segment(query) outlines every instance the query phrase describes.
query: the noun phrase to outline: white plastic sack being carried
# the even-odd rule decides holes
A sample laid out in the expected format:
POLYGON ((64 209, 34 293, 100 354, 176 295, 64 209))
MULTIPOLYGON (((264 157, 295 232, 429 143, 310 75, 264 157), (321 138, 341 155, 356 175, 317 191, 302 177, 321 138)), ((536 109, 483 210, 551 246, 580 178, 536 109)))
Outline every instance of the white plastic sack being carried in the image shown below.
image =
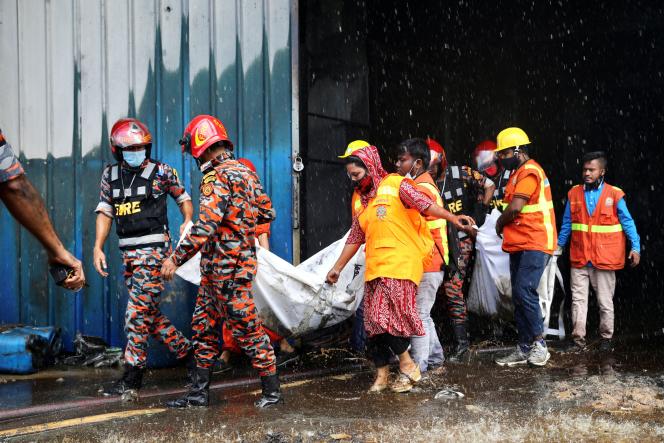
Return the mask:
MULTIPOLYGON (((327 247, 296 267, 266 250, 257 246, 258 269, 253 286, 254 300, 260 316, 267 327, 282 335, 299 335, 336 324, 348 318, 354 313, 362 299, 364 284, 364 248, 362 248, 343 270, 336 285, 331 286, 324 283, 327 273, 333 266, 345 244, 345 237, 327 247)), ((197 255, 178 269, 176 274, 193 284, 200 284, 200 254, 197 255)))
MULTIPOLYGON (((468 310, 482 316, 500 318, 504 320, 513 321, 513 307, 512 303, 509 261, 509 255, 502 250, 502 239, 495 233, 495 224, 501 213, 494 208, 478 231, 476 241, 476 258, 467 303, 468 310)), ((538 290, 546 335, 554 335, 564 338, 565 334, 563 322, 563 315, 564 301, 560 305, 558 328, 554 329, 549 328, 551 306, 554 294, 556 275, 562 288, 564 288, 561 276, 557 266, 557 257, 552 257, 544 271, 538 290)))
POLYGON ((467 300, 467 306, 468 310, 481 316, 492 317, 497 317, 508 320, 513 319, 513 309, 511 301, 511 291, 509 261, 509 255, 502 251, 502 240, 495 232, 495 224, 501 213, 495 209, 486 217, 484 224, 478 230, 475 244, 476 250, 475 263, 467 300))

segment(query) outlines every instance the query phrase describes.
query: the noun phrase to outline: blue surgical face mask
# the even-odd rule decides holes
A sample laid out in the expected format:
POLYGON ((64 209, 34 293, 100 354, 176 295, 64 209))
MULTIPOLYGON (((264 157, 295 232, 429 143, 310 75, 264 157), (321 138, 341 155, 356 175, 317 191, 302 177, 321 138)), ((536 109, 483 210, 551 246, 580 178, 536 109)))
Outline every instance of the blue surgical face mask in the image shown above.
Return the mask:
POLYGON ((134 168, 140 166, 146 157, 146 150, 140 150, 138 151, 123 151, 122 154, 124 160, 129 166, 134 168))

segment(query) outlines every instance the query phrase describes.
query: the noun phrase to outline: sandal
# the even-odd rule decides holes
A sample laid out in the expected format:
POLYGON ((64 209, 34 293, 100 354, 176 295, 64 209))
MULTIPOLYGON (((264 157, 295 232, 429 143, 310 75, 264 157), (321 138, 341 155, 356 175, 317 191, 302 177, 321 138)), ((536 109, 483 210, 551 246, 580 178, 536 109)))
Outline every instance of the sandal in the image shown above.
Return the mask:
POLYGON ((402 373, 398 377, 390 386, 391 390, 396 393, 403 393, 411 391, 413 387, 413 384, 408 376, 402 373))
POLYGON ((400 371, 400 374, 404 376, 414 384, 415 383, 419 382, 422 378, 421 372, 419 366, 420 365, 416 365, 414 369, 409 373, 408 374, 400 371))

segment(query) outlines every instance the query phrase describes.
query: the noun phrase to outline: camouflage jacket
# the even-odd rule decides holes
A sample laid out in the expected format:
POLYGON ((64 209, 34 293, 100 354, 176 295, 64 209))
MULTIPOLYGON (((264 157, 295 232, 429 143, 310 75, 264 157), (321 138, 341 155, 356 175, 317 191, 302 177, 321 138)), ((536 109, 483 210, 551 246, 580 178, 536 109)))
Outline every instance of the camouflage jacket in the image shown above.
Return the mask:
POLYGON ((227 154, 223 154, 203 165, 202 170, 204 174, 200 186, 200 209, 199 218, 173 254, 174 262, 179 266, 201 251, 201 272, 203 279, 212 280, 243 279, 253 279, 256 271, 256 258, 255 247, 256 225, 274 220, 275 216, 271 201, 265 192, 256 174, 227 154))
POLYGON ((5 140, 0 129, 0 183, 5 183, 24 174, 22 166, 16 157, 10 145, 5 140))

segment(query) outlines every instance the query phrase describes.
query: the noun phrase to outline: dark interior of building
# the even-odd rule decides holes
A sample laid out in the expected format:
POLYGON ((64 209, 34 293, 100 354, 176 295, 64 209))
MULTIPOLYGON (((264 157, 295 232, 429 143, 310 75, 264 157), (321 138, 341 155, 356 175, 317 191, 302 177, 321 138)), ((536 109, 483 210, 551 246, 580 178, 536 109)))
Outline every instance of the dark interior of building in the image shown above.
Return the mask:
MULTIPOLYGON (((531 1, 386 1, 300 0, 301 147, 305 164, 302 201, 302 255, 304 259, 343 235, 349 227, 351 184, 338 157, 351 139, 365 139, 382 148, 386 169, 394 161, 393 148, 399 141, 412 137, 433 137, 442 143, 451 162, 467 164, 474 146, 509 126, 523 127, 532 141, 531 155, 543 165, 551 181, 559 227, 568 188, 580 180, 580 159, 586 151, 606 150, 609 160, 607 181, 622 188, 642 239, 641 267, 619 271, 616 292, 616 330, 624 334, 661 332, 664 304, 662 276, 664 237, 661 232, 664 214, 660 207, 662 190, 664 73, 664 6, 656 2, 628 0, 623 2, 531 1)), ((559 264, 566 280, 570 272, 566 259, 559 264)), ((597 309, 591 302, 589 321, 596 321, 597 309)))

